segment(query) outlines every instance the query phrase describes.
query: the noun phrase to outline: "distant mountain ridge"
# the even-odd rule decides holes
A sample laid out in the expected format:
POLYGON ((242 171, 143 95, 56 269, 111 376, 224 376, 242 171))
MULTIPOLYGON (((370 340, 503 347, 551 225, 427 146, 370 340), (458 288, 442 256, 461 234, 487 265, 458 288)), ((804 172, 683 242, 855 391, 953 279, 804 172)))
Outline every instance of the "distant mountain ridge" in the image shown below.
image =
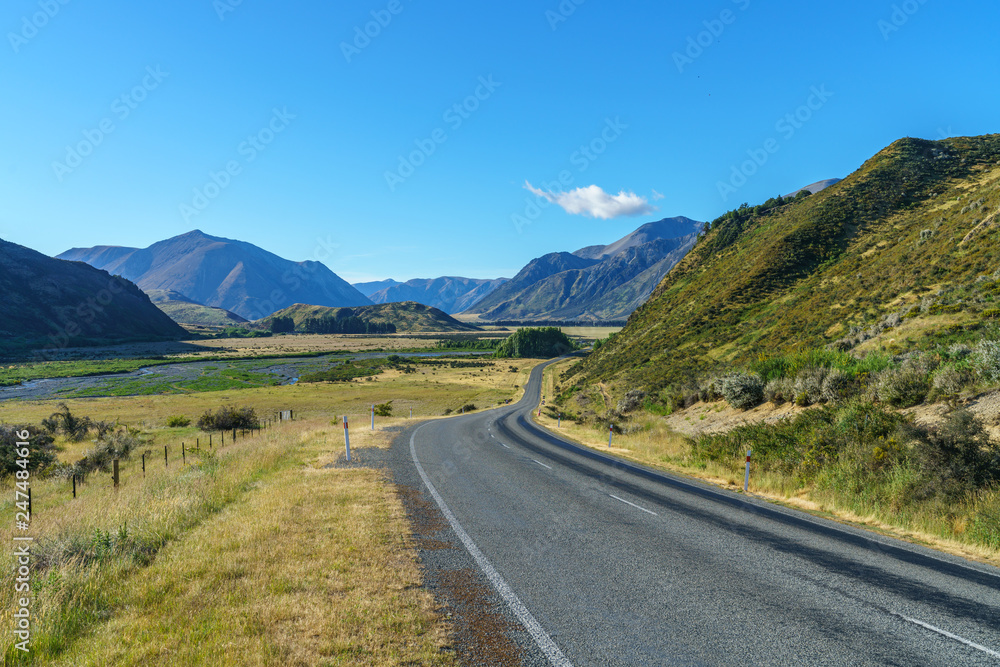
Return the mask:
POLYGON ((371 305, 371 301, 321 263, 313 261, 295 262, 284 259, 250 243, 217 237, 197 230, 153 244, 145 249, 99 246, 92 248, 75 248, 58 255, 59 259, 82 261, 135 282, 142 290, 164 290, 177 292, 200 304, 222 308, 249 320, 259 319, 293 303, 303 302, 324 306, 352 306, 371 305))
MULTIPOLYGON (((493 279, 474 279, 459 277, 442 277, 433 279, 416 279, 401 283, 394 281, 381 281, 385 283, 392 283, 367 295, 375 304, 383 303, 412 301, 438 308, 448 313, 458 313, 470 308, 509 280, 505 278, 493 279)), ((363 284, 367 289, 379 283, 363 284)))
POLYGON ((0 240, 0 291, 4 298, 0 300, 0 351, 8 353, 42 349, 56 350, 67 347, 137 341, 174 340, 185 336, 186 332, 152 303, 147 295, 131 282, 84 264, 54 259, 25 247, 0 240))
POLYGON ((644 224, 633 232, 608 245, 589 246, 573 252, 555 252, 532 260, 510 281, 500 287, 469 310, 486 320, 608 320, 623 319, 642 304, 665 274, 692 248, 703 224, 682 216, 644 224))

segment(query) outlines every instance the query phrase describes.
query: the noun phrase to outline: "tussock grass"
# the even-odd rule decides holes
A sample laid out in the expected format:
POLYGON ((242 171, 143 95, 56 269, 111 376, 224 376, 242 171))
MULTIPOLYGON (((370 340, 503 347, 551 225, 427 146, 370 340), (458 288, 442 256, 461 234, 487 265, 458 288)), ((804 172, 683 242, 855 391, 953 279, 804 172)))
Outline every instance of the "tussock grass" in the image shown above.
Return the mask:
MULTIPOLYGON (((412 405, 415 418, 438 415, 466 404, 488 405, 519 395, 536 360, 512 360, 495 369, 434 367, 423 374, 387 373, 376 382, 307 385, 149 398, 83 399, 67 401, 74 414, 144 426, 147 445, 121 467, 121 487, 114 492, 109 474, 94 473, 73 500, 68 480, 33 478, 32 653, 27 657, 12 649, 12 637, 4 637, 5 664, 106 665, 170 665, 453 664, 447 623, 436 614, 433 597, 423 590, 401 503, 378 470, 337 467, 343 451, 342 415, 352 416, 352 449, 389 446, 393 433, 386 429, 405 423, 412 405), (167 428, 167 419, 180 415, 192 418, 224 404, 249 405, 262 414, 293 408, 297 419, 236 442, 215 433, 213 450, 207 449, 207 435, 193 427, 167 428), (367 424, 370 404, 392 402, 395 418, 378 417, 375 432, 367 424), (187 466, 181 466, 181 441, 191 447, 199 437, 202 449, 187 452, 187 466), (146 478, 142 478, 140 454, 148 449, 146 478), (163 464, 163 445, 169 448, 169 468, 163 464)), ((0 554, 0 623, 12 623, 15 567, 11 548, 0 554)), ((35 424, 56 410, 54 402, 6 403, 0 406, 0 420, 35 424)), ((0 525, 9 543, 14 534, 13 479, 0 483, 0 525)), ((91 443, 62 443, 61 460, 71 462, 82 456, 91 443)))

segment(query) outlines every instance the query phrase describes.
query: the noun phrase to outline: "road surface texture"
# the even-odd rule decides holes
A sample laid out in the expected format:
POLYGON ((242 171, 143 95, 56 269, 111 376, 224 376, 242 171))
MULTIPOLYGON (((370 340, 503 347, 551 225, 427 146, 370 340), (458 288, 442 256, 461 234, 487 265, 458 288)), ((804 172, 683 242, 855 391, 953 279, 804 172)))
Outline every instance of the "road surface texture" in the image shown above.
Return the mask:
POLYGON ((593 665, 1000 665, 1000 570, 850 527, 683 478, 642 468, 563 441, 532 424, 529 413, 539 398, 541 367, 534 370, 521 402, 492 411, 425 423, 401 433, 387 462, 405 495, 429 586, 455 618, 459 656, 468 664, 593 665))

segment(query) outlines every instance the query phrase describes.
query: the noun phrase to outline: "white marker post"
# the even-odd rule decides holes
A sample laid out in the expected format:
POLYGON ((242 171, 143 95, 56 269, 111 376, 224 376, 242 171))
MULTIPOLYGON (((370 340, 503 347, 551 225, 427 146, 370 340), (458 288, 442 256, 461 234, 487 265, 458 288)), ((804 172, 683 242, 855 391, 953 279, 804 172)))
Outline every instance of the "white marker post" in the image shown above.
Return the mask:
POLYGON ((410 407, 409 412, 409 418, 412 419, 412 407, 410 407))
POLYGON ((561 428, 561 412, 558 417, 557 428, 561 428))
POLYGON ((748 493, 749 478, 750 474, 750 470, 751 456, 752 450, 748 450, 746 458, 745 479, 744 484, 744 491, 748 493))
POLYGON ((375 427, 375 408, 374 404, 372 404, 371 409, 371 430, 374 431, 375 427))
POLYGON ((351 462, 350 448, 349 433, 348 422, 348 418, 346 415, 343 420, 346 452, 346 458, 347 462, 351 462))
POLYGON ((609 424, 609 445, 608 443, 609 450, 612 446, 613 430, 613 424, 609 424))

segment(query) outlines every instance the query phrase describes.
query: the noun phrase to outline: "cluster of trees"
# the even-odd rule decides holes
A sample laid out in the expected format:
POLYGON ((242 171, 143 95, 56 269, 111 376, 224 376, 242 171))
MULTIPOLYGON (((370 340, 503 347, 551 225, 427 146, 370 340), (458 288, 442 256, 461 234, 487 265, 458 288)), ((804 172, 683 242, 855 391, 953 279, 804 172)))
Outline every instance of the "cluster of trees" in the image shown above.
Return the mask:
POLYGON ((740 207, 727 212, 710 223, 705 227, 704 234, 713 229, 720 229, 715 241, 717 251, 729 246, 739 237, 749 221, 772 210, 800 199, 807 197, 811 194, 808 190, 803 190, 795 197, 787 197, 779 196, 770 198, 762 204, 751 206, 747 203, 743 203, 740 207))
MULTIPOLYGON (((386 322, 368 322, 357 316, 352 316, 337 318, 330 316, 306 318, 298 329, 304 333, 325 334, 395 334, 397 330, 394 324, 386 322)), ((276 317, 271 322, 271 333, 283 333, 296 331, 294 320, 290 317, 276 317)))
POLYGON ((554 358, 578 349, 578 345, 558 328, 548 327, 546 328, 527 328, 519 330, 504 340, 494 355, 499 358, 554 358))

